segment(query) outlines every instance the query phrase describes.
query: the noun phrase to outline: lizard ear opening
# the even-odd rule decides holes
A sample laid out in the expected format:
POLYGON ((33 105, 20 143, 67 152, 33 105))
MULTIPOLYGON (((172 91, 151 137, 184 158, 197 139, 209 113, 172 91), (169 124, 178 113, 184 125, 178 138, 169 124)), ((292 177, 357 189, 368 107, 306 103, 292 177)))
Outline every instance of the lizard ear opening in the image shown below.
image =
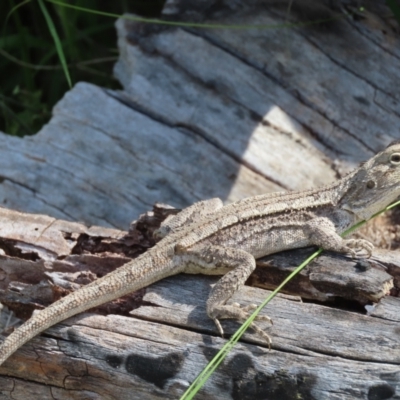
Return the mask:
POLYGON ((393 153, 390 157, 390 163, 394 165, 399 165, 400 163, 400 153, 393 153))
POLYGON ((369 189, 373 189, 376 185, 375 181, 371 180, 369 180, 366 185, 367 188, 369 189))

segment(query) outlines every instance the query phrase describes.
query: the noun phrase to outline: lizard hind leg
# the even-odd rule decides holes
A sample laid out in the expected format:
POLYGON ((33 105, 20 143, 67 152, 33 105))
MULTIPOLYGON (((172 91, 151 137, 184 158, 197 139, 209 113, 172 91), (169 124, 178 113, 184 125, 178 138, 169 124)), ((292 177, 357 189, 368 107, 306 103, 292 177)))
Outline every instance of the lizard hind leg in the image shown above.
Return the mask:
MULTIPOLYGON (((234 319, 242 323, 249 317, 257 306, 252 304, 242 307, 238 303, 226 304, 233 295, 245 282, 255 268, 255 259, 251 254, 243 250, 227 247, 206 244, 202 245, 199 244, 188 249, 179 248, 179 253, 187 267, 184 272, 189 273, 199 273, 211 275, 221 274, 226 273, 213 287, 207 301, 207 314, 215 323, 222 337, 224 333, 220 321, 222 319, 234 319)), ((260 328, 256 324, 252 323, 250 327, 271 346, 271 338, 260 328)), ((272 323, 271 319, 266 316, 257 316, 256 320, 265 320, 272 323)))
MULTIPOLYGON (((249 318, 252 313, 257 307, 254 303, 247 306, 242 306, 238 303, 234 303, 230 305, 214 306, 211 311, 207 306, 207 312, 210 317, 214 322, 219 332, 222 337, 224 336, 224 331, 221 324, 220 319, 234 319, 241 323, 243 323, 249 318)), ((270 336, 262 329, 256 324, 253 321, 249 327, 254 330, 255 333, 267 342, 270 350, 272 341, 270 336)), ((256 320, 259 321, 267 321, 273 324, 272 319, 265 315, 257 315, 256 320)))

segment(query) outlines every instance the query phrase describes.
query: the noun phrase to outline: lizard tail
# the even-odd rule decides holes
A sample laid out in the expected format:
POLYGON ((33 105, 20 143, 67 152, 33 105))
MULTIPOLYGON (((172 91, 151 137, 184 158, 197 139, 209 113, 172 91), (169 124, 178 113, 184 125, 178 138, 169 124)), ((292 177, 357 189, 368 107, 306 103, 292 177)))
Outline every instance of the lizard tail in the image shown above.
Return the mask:
POLYGON ((0 365, 12 354, 20 347, 35 336, 53 325, 61 321, 78 313, 99 305, 95 298, 96 297, 93 289, 84 287, 73 293, 79 294, 79 298, 83 298, 88 299, 88 302, 84 304, 80 304, 76 296, 73 297, 69 295, 57 301, 45 309, 35 313, 30 319, 18 328, 7 337, 0 348, 0 365))
MULTIPOLYGON (((152 257, 145 254, 122 266, 118 269, 64 297, 43 310, 36 313, 26 322, 18 328, 6 338, 0 348, 0 365, 21 346, 32 338, 53 325, 70 317, 84 311, 133 292, 160 279, 160 274, 159 267, 154 269, 149 267, 152 263, 152 257)), ((166 276, 171 274, 165 273, 166 276)))

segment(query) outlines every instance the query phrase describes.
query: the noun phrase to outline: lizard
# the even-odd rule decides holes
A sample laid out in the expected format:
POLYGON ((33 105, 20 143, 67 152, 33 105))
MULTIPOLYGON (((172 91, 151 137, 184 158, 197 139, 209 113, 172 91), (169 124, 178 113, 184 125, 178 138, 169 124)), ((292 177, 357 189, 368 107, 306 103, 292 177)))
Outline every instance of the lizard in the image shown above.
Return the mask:
MULTIPOLYGON (((374 246, 366 239, 344 239, 340 234, 358 222, 368 219, 400 196, 400 141, 393 143, 338 181, 318 189, 310 189, 305 191, 269 193, 247 198, 224 206, 220 199, 212 199, 198 202, 165 220, 157 233, 161 240, 146 252, 110 273, 71 293, 35 314, 6 338, 0 348, 0 364, 26 342, 51 326, 72 316, 140 289, 166 277, 180 273, 219 275, 224 275, 213 287, 206 303, 207 314, 215 323, 221 336, 223 332, 220 320, 230 318, 243 322, 256 305, 241 307, 237 304, 227 304, 232 295, 243 285, 256 266, 256 259, 279 251, 315 245, 323 249, 350 255, 354 258, 370 257, 374 246)), ((270 343, 270 337, 254 322, 251 327, 270 343)))

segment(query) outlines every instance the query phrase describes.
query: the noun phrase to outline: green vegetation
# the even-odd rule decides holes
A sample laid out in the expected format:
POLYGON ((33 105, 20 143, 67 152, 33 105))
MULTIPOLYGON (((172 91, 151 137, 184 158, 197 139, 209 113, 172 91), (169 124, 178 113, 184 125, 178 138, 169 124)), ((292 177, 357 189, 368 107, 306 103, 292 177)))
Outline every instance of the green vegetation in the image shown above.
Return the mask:
MULTIPOLYGON (((0 76, 2 77, 0 85, 0 131, 19 136, 34 134, 50 119, 52 108, 69 88, 65 70, 60 60, 64 56, 72 84, 81 81, 87 81, 100 86, 111 88, 120 88, 119 83, 112 77, 112 68, 118 56, 114 24, 115 19, 103 15, 99 15, 61 6, 44 0, 31 0, 19 2, 15 0, 2 0, 0 4, 0 76)), ((126 12, 134 13, 149 17, 158 17, 165 0, 122 0, 114 2, 95 0, 74 0, 66 2, 72 5, 119 15, 126 12)))

